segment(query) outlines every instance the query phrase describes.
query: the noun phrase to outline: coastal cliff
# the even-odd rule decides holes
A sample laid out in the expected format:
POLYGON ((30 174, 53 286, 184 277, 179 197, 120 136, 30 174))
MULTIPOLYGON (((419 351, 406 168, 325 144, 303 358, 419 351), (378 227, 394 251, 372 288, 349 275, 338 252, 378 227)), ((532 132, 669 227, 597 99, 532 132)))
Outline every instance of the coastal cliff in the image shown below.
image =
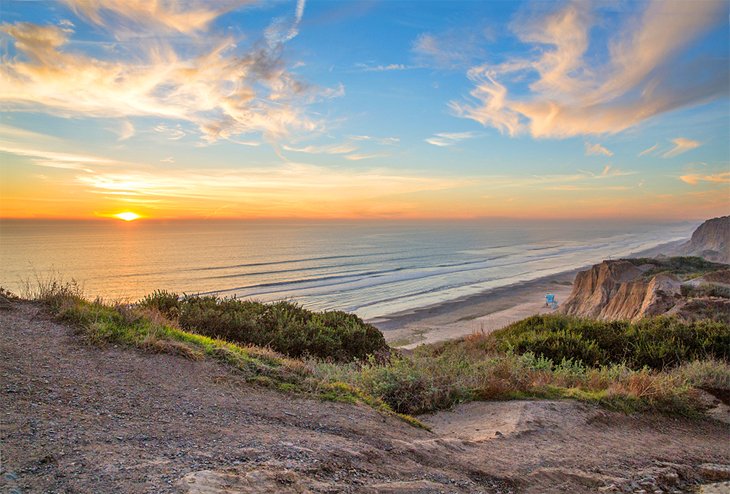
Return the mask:
POLYGON ((577 274, 571 294, 559 309, 563 314, 606 320, 637 320, 644 317, 674 314, 681 318, 690 320, 712 309, 713 319, 730 320, 730 273, 725 265, 707 261, 694 257, 673 257, 654 259, 626 259, 605 261, 577 274))
POLYGON ((694 231, 690 240, 679 247, 678 253, 689 257, 666 257, 612 260, 605 261, 577 274, 571 294, 561 307, 560 312, 569 315, 607 320, 634 320, 657 315, 675 315, 683 319, 692 320, 709 316, 714 319, 730 322, 730 271, 727 265, 730 261, 730 216, 708 219, 694 231))
POLYGON ((607 320, 626 319, 636 319, 647 316, 663 314, 670 310, 681 297, 681 283, 675 276, 663 273, 648 278, 643 275, 654 267, 650 264, 636 265, 628 260, 618 260, 616 261, 605 261, 577 274, 571 295, 561 308, 561 312, 566 314, 607 320))
POLYGON ((711 261, 726 263, 730 263, 730 216, 714 218, 706 221, 695 230, 691 238, 687 243, 680 247, 680 253, 684 255, 699 256, 711 261))

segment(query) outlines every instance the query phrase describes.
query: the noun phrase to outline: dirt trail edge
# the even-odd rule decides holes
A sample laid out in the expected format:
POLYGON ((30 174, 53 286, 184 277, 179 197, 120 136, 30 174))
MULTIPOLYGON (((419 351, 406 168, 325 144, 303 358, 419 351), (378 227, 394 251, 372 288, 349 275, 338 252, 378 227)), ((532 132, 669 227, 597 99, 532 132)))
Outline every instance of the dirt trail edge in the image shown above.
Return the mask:
POLYGON ((70 328, 54 322, 38 304, 15 302, 0 312, 0 492, 237 493, 304 493, 308 492, 419 493, 595 492, 602 491, 692 492, 698 483, 722 480, 730 471, 730 427, 715 420, 683 420, 646 415, 630 417, 573 402, 525 401, 474 403, 422 419, 433 426, 432 434, 364 407, 305 399, 247 385, 229 370, 213 362, 193 362, 177 356, 145 353, 127 348, 98 348, 81 343, 70 328))

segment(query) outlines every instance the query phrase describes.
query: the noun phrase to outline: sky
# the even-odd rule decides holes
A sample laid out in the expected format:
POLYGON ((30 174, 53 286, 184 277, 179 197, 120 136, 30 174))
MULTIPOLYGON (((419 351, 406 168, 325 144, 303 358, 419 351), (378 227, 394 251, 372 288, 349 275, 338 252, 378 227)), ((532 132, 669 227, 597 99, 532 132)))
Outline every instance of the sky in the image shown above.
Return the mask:
POLYGON ((585 1, 399 1, 101 0, 25 1, 1 0, 0 9, 0 218, 105 218, 128 211, 146 218, 235 218, 398 219, 495 217, 696 220, 730 213, 730 2, 725 0, 585 1))

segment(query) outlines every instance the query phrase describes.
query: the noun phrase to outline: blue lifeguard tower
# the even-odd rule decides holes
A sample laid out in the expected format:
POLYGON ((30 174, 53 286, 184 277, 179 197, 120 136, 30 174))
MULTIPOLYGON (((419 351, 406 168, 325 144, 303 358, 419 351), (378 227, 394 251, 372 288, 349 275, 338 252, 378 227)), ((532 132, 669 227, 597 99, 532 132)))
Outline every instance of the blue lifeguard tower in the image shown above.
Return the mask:
POLYGON ((555 295, 553 294, 546 294, 545 299, 546 297, 546 307, 552 307, 550 308, 555 309, 558 307, 558 303, 555 299, 555 295))

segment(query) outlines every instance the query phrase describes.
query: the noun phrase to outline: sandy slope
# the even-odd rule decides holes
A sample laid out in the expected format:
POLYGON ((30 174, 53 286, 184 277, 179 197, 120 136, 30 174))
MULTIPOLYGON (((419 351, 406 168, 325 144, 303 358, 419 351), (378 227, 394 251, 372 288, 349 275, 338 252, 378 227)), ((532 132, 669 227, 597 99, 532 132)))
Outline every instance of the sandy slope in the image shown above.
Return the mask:
POLYGON ((382 416, 368 408, 299 398, 246 385, 226 369, 211 362, 192 362, 176 356, 145 354, 132 349, 114 348, 101 349, 80 344, 70 328, 52 322, 39 307, 29 303, 14 303, 13 309, 0 311, 0 446, 1 450, 0 487, 1 492, 164 492, 227 493, 381 492, 385 493, 588 492, 611 485, 637 490, 651 483, 664 492, 682 492, 702 477, 701 463, 730 463, 730 428, 721 422, 680 420, 650 416, 628 417, 572 402, 546 402, 528 401, 475 403, 423 418, 435 428, 433 434, 382 416))

